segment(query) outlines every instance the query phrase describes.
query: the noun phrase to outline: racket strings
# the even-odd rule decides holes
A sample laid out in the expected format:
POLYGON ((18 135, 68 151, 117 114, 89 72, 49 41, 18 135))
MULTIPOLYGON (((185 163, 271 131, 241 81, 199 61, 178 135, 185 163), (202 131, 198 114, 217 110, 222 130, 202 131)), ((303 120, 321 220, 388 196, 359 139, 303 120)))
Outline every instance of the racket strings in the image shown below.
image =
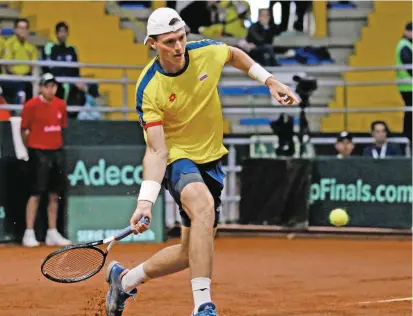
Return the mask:
POLYGON ((104 257, 102 253, 95 248, 73 248, 56 254, 48 259, 43 266, 43 272, 53 278, 58 280, 67 281, 71 281, 85 278, 99 271, 104 262, 104 257))

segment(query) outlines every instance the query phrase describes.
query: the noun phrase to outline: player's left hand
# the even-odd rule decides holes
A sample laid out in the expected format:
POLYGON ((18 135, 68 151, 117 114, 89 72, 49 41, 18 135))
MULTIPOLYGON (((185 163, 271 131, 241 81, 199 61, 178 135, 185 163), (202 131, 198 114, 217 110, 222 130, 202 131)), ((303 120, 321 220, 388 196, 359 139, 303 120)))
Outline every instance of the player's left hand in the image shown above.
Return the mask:
POLYGON ((299 100, 292 90, 286 85, 282 83, 274 78, 269 78, 266 83, 270 90, 271 95, 281 104, 284 105, 291 105, 294 103, 298 104, 300 102, 299 100))

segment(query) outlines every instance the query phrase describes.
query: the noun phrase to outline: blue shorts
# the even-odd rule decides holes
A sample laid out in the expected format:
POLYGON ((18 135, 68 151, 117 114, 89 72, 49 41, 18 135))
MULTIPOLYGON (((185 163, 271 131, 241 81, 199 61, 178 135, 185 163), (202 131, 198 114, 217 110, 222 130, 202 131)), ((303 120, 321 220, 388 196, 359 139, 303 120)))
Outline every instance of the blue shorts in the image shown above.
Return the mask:
POLYGON ((183 227, 191 227, 191 222, 189 217, 183 209, 180 198, 180 194, 185 186, 190 183, 201 182, 207 186, 214 200, 215 218, 214 223, 214 227, 217 227, 220 212, 221 200, 221 192, 224 186, 224 182, 225 174, 222 168, 222 164, 220 160, 215 161, 203 164, 197 164, 189 159, 180 159, 167 166, 165 177, 163 181, 163 184, 170 193, 179 207, 183 227))

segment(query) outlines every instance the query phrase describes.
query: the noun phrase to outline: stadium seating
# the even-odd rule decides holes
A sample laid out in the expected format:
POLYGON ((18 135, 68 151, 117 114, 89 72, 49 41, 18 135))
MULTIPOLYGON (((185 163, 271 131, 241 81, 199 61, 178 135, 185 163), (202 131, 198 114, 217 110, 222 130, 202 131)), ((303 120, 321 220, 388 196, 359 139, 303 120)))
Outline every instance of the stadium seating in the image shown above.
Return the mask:
MULTIPOLYGON (((356 44, 354 53, 349 60, 349 65, 354 67, 369 66, 388 66, 395 64, 395 48, 402 34, 405 24, 411 20, 412 2, 399 2, 396 6, 392 2, 382 1, 374 1, 374 11, 369 15, 368 24, 362 31, 362 36, 356 44)), ((343 87, 336 87, 336 98, 328 104, 330 108, 343 108, 345 99, 349 108, 367 107, 371 108, 390 107, 400 107, 404 105, 398 92, 396 85, 388 86, 349 87, 345 97, 343 87)), ((399 133, 402 129, 402 113, 372 113, 352 114, 348 116, 349 130, 356 132, 368 132, 371 121, 378 119, 383 119, 387 121, 391 130, 399 133)), ((373 72, 345 73, 344 77, 348 81, 360 82, 365 81, 390 81, 395 80, 395 71, 390 71, 373 72)), ((344 128, 342 114, 332 114, 322 120, 322 132, 337 132, 344 128)))
MULTIPOLYGON (((315 4, 314 13, 318 27, 314 37, 303 34, 287 34, 274 38, 274 47, 296 49, 305 46, 326 46, 337 64, 346 65, 353 49, 355 39, 359 36, 362 27, 366 24, 368 15, 372 8, 372 2, 363 2, 355 8, 328 9, 328 16, 323 19, 328 22, 324 27, 318 18, 320 14, 325 14, 325 7, 321 2, 315 4), (322 37, 328 32, 329 37, 322 37)), ((250 94, 251 90, 241 87, 245 78, 235 74, 229 74, 222 77, 223 84, 228 81, 241 83, 239 87, 220 89, 224 108, 267 107, 273 107, 267 90, 263 89, 250 94), (246 97, 246 92, 254 98, 246 97)), ((113 14, 120 16, 122 27, 135 30, 136 40, 141 41, 145 35, 145 28, 135 29, 131 20, 132 16, 145 24, 150 13, 150 9, 138 10, 128 9, 129 13, 113 11, 113 14)), ((321 87, 315 92, 310 101, 315 106, 327 106, 328 102, 334 97, 335 89, 331 87, 321 87)), ((233 132, 246 132, 249 128, 244 127, 241 120, 250 118, 251 114, 239 115, 231 114, 224 117, 230 120, 233 132)), ((307 74, 315 77, 321 82, 327 82, 341 79, 341 74, 325 73, 319 70, 321 66, 314 66, 314 71, 307 74)), ((312 130, 319 131, 321 115, 314 115, 309 119, 312 130)), ((227 37, 221 37, 216 39, 231 45, 236 45, 238 39, 227 37)), ((257 121, 257 129, 261 132, 271 132, 269 125, 264 126, 257 121)), ((196 40, 203 39, 201 35, 189 34, 189 40, 196 40)), ((277 115, 264 115, 269 118, 275 118, 277 115)), ((154 57, 154 52, 149 50, 150 55, 154 57)), ((284 63, 284 67, 288 67, 290 63, 284 63)), ((292 65, 297 69, 297 64, 292 65)))
MULTIPOLYGON (((0 3, 0 18, 2 22, 2 28, 0 36, 7 38, 13 35, 14 21, 20 17, 20 12, 16 3, 12 3, 12 7, 10 7, 8 3, 0 3)), ((43 46, 47 41, 47 37, 42 34, 37 33, 32 31, 29 35, 29 41, 35 45, 39 47, 43 46)), ((31 20, 29 17, 29 21, 31 20)))
MULTIPOLYGON (((38 32, 44 31, 51 39, 54 34, 54 25, 60 21, 66 21, 70 27, 70 42, 77 46, 81 62, 134 65, 144 65, 148 60, 148 51, 146 46, 134 43, 132 30, 120 30, 119 25, 119 19, 115 16, 107 15, 105 11, 105 2, 83 2, 80 11, 77 2, 61 2, 22 2, 20 9, 20 16, 34 16, 32 29, 38 32)), ((100 91, 108 96, 108 104, 115 106, 122 105, 122 87, 118 84, 101 84, 100 91)), ((83 68, 81 72, 82 76, 120 79, 124 73, 120 70, 83 68)), ((128 106, 134 108, 135 85, 131 83, 128 87, 128 106)), ((128 70, 127 75, 130 80, 136 80, 140 72, 128 70)), ((112 114, 111 119, 122 118, 122 114, 112 114)), ((136 119, 136 115, 131 113, 130 118, 136 119)))
MULTIPOLYGON (((144 24, 152 10, 143 7, 138 10, 133 8, 119 9, 115 2, 83 2, 83 10, 79 11, 76 3, 66 2, 44 2, 38 3, 22 2, 18 5, 12 3, 0 5, 0 17, 9 16, 4 23, 4 34, 11 34, 13 18, 20 16, 29 16, 32 23, 32 31, 31 40, 40 48, 48 39, 53 37, 55 23, 62 20, 70 24, 70 42, 77 46, 81 61, 87 63, 100 63, 144 65, 154 54, 148 48, 141 44, 145 33, 144 24)), ((397 7, 387 7, 385 2, 376 2, 374 12, 370 14, 374 2, 357 2, 357 8, 329 8, 326 27, 327 38, 319 34, 313 37, 302 34, 286 34, 275 38, 273 44, 277 47, 294 49, 304 46, 326 46, 337 64, 345 65, 349 62, 351 66, 372 65, 389 65, 394 63, 393 56, 394 48, 407 17, 408 8, 398 11, 397 7), (387 21, 392 21, 385 32, 388 44, 382 45, 377 39, 383 35, 383 31, 379 32, 379 21, 387 21), (354 43, 360 36, 362 30, 361 40, 356 43, 354 55, 352 57, 354 43), (390 18, 401 15, 400 19, 390 18), (363 29, 367 22, 368 16, 368 26, 363 29)), ((223 75, 222 81, 240 81, 240 87, 220 88, 224 107, 228 108, 241 107, 271 107, 271 101, 266 89, 242 88, 242 82, 246 79, 236 75, 223 75), (246 93, 254 99, 244 97, 246 93)), ((400 106, 401 102, 395 86, 382 89, 377 87, 357 88, 349 88, 346 96, 350 107, 367 106, 371 107, 390 106, 400 106)), ((343 108, 343 88, 320 86, 310 100, 312 105, 343 108)), ((334 132, 343 129, 343 115, 334 114, 326 116, 320 115, 310 117, 311 130, 334 132)), ((122 104, 122 86, 113 84, 105 84, 100 87, 103 94, 107 96, 108 104, 115 106, 122 104)), ((394 80, 394 72, 345 74, 345 78, 352 81, 375 80, 380 76, 383 80, 394 80)), ((80 71, 83 76, 99 78, 120 78, 123 73, 119 70, 87 69, 80 71)), ((365 131, 372 117, 377 115, 352 114, 350 129, 354 131, 365 131)), ((323 66, 314 66, 314 70, 306 74, 316 77, 320 83, 343 79, 340 73, 322 73, 323 66)), ((247 114, 226 116, 237 131, 241 131, 242 120, 249 119, 247 114)), ((392 129, 398 131, 401 127, 401 114, 392 114, 390 119, 386 116, 392 129)), ((128 86, 128 105, 134 108, 134 83, 128 86)), ((135 80, 141 71, 128 71, 127 75, 130 80, 135 80)), ((217 38, 231 45, 236 45, 236 38, 217 38)), ((198 40, 201 36, 190 34, 189 40, 198 40)), ((115 119, 121 118, 122 114, 113 114, 109 117, 115 119)), ((133 112, 128 118, 137 119, 133 112)), ((267 125, 262 132, 269 132, 267 125)), ((163 3, 154 2, 158 7, 163 3)), ((406 1, 405 6, 412 5, 406 1)))

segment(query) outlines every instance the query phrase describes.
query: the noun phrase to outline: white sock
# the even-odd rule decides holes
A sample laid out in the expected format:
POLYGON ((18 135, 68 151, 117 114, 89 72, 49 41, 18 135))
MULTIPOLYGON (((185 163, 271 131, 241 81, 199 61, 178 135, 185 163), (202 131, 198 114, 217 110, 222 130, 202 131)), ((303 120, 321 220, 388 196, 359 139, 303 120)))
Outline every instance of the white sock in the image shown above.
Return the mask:
POLYGON ((49 228, 48 231, 48 233, 57 233, 58 232, 56 228, 49 228))
POLYGON ((145 273, 143 268, 143 264, 140 264, 140 265, 132 269, 124 275, 121 282, 122 282, 122 287, 124 291, 128 293, 129 292, 136 288, 139 284, 146 282, 149 278, 145 273))
POLYGON ((194 314, 198 313, 198 310, 201 305, 205 303, 211 302, 210 289, 211 279, 207 278, 195 278, 191 280, 194 300, 194 314))
POLYGON ((34 229, 26 229, 25 234, 30 235, 35 235, 35 233, 34 229))

